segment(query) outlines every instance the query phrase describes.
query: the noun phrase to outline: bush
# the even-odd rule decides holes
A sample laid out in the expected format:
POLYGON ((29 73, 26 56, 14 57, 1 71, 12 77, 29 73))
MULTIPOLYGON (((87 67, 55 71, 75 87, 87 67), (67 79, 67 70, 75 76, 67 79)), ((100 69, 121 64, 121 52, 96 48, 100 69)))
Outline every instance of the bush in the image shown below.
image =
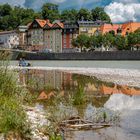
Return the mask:
POLYGON ((22 106, 24 101, 27 94, 27 90, 24 90, 24 88, 20 87, 18 82, 18 78, 17 73, 9 70, 8 69, 4 62, 0 62, 1 69, 0 70, 0 133, 3 133, 7 135, 12 132, 13 135, 17 135, 21 138, 25 137, 26 135, 30 133, 30 130, 27 121, 26 114, 22 106))

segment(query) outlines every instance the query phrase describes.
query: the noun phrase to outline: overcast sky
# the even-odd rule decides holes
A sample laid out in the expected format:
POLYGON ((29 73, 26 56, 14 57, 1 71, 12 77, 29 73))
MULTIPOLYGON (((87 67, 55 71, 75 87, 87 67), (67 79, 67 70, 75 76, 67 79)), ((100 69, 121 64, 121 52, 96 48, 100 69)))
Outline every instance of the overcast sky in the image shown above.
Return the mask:
POLYGON ((140 0, 0 0, 0 4, 7 3, 8 3, 12 5, 20 5, 20 6, 32 8, 36 10, 39 10, 43 4, 43 3, 48 2, 56 3, 59 4, 60 9, 67 9, 74 8, 79 9, 83 7, 84 8, 92 9, 93 8, 97 6, 100 6, 105 7, 105 11, 109 14, 111 18, 114 23, 121 22, 125 22, 131 20, 136 21, 140 21, 140 0))

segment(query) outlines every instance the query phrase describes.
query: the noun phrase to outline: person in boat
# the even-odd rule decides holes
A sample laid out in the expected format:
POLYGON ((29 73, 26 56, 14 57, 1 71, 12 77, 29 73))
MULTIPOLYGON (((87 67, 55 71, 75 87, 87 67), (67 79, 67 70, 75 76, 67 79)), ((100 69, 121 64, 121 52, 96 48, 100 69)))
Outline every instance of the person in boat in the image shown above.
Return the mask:
POLYGON ((27 63, 24 58, 20 58, 19 62, 19 66, 25 67, 30 66, 31 66, 30 63, 27 63))

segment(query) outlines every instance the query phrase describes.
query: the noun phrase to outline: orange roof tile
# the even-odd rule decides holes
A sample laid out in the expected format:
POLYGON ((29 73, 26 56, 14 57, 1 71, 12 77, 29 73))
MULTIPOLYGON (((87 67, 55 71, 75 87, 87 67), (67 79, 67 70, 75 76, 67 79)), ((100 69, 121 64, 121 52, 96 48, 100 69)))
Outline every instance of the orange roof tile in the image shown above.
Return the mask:
POLYGON ((46 25, 47 21, 45 20, 39 19, 35 19, 42 28, 46 25))
POLYGON ((41 100, 48 99, 48 98, 47 94, 43 91, 42 91, 39 96, 38 99, 39 100, 41 100))
POLYGON ((108 87, 104 85, 102 85, 100 89, 101 93, 106 94, 116 94, 121 92, 118 90, 116 84, 115 87, 108 87))
POLYGON ((127 34, 125 33, 130 33, 135 31, 140 28, 140 22, 127 22, 129 23, 124 23, 122 26, 122 35, 124 36, 127 34))
POLYGON ((60 22, 56 22, 58 23, 54 23, 52 27, 55 27, 53 26, 57 25, 62 28, 64 28, 64 24, 60 22))
POLYGON ((50 27, 52 27, 54 25, 50 23, 46 23, 45 26, 46 24, 50 27))
POLYGON ((132 95, 140 95, 140 90, 138 89, 131 88, 127 86, 123 86, 121 87, 121 91, 123 94, 132 95))
POLYGON ((120 24, 105 24, 101 26, 100 29, 101 33, 104 34, 108 32, 113 30, 113 32, 114 30, 116 34, 118 28, 121 28, 122 25, 120 24))

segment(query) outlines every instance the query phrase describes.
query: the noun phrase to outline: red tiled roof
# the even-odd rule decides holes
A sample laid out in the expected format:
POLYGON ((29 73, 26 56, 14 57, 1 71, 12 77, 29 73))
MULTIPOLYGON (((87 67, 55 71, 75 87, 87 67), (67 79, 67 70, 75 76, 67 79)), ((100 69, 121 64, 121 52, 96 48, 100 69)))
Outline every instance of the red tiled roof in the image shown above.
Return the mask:
POLYGON ((105 24, 101 26, 100 29, 100 30, 103 34, 113 30, 113 31, 117 32, 117 30, 119 27, 120 29, 122 25, 120 24, 105 24))
POLYGON ((54 23, 52 27, 55 27, 53 26, 57 25, 62 28, 64 28, 64 24, 60 22, 56 22, 58 23, 54 23))
POLYGON ((42 28, 46 25, 47 21, 45 20, 39 19, 35 19, 42 28))
POLYGON ((50 28, 51 27, 54 25, 52 24, 47 22, 45 25, 47 24, 50 28))
POLYGON ((42 91, 39 96, 38 99, 39 100, 48 99, 48 98, 47 94, 43 91, 42 91))
POLYGON ((132 32, 133 32, 140 28, 140 22, 127 22, 129 23, 124 23, 122 26, 122 35, 124 35, 125 37, 127 31, 129 33, 132 32))

